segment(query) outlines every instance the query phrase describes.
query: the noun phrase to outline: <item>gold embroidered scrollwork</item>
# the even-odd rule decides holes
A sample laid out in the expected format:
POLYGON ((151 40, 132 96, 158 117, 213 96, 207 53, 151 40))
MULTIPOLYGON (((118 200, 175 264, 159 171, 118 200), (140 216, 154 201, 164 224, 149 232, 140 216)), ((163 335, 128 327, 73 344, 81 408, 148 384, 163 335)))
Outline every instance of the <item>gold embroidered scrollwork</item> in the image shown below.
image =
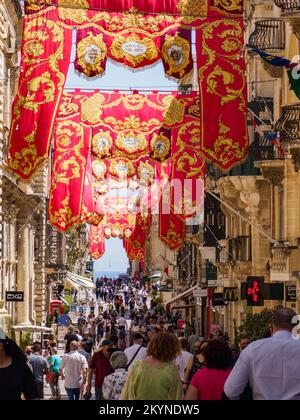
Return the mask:
POLYGON ((35 123, 35 127, 33 131, 27 136, 24 139, 27 145, 28 146, 24 148, 19 152, 15 154, 13 159, 10 160, 10 164, 12 169, 16 170, 20 170, 26 175, 33 173, 35 168, 37 168, 44 159, 45 158, 37 158, 37 151, 35 141, 35 137, 37 133, 37 123, 35 123))
POLYGON ((179 0, 177 7, 181 15, 183 22, 189 24, 199 19, 203 19, 207 17, 208 13, 208 0, 179 0))

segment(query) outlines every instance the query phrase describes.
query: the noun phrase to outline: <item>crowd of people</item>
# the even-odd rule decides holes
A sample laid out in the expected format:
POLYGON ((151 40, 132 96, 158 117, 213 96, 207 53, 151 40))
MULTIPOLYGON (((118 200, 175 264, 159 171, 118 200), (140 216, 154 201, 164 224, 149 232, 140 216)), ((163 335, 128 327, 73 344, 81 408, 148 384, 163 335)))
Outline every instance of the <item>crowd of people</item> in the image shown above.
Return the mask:
POLYGON ((75 326, 71 324, 65 338, 65 348, 63 357, 58 355, 56 336, 50 336, 47 345, 47 351, 43 355, 40 342, 25 350, 25 354, 7 337, 0 337, 0 399, 20 399, 22 394, 24 399, 44 399, 44 376, 52 389, 52 399, 61 399, 60 383, 62 379, 69 400, 89 399, 104 400, 167 400, 171 401, 192 400, 252 399, 257 400, 300 400, 300 341, 292 336, 294 313, 293 309, 281 308, 275 313, 270 330, 270 338, 253 342, 247 337, 242 338, 239 349, 231 347, 228 336, 219 332, 207 340, 197 336, 188 322, 183 330, 176 330, 176 322, 180 314, 173 315, 168 311, 161 312, 148 298, 153 291, 142 286, 99 279, 96 284, 96 296, 88 315, 81 313, 75 326))

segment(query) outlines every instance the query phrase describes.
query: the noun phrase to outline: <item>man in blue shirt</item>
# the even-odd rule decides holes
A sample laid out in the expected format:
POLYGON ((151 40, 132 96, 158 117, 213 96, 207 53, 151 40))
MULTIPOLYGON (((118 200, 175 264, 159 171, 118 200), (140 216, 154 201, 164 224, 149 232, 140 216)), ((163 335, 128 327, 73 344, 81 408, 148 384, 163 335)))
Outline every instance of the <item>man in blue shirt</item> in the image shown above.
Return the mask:
POLYGON ((280 308, 274 315, 270 328, 272 337, 254 342, 247 347, 241 354, 225 385, 224 390, 227 397, 232 400, 237 400, 243 392, 249 382, 253 393, 253 400, 300 400, 300 341, 295 334, 297 319, 296 313, 291 308, 280 308))

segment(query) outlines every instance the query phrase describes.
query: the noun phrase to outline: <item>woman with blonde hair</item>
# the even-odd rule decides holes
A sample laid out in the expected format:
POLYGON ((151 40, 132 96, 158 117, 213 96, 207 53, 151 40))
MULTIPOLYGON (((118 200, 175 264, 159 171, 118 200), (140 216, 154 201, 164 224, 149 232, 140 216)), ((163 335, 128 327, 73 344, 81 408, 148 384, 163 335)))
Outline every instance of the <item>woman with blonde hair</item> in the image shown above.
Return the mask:
POLYGON ((126 383, 121 395, 120 400, 182 400, 183 396, 183 390, 178 369, 174 361, 181 351, 178 338, 173 333, 161 332, 152 337, 147 349, 148 357, 144 360, 135 362, 131 369, 126 383))

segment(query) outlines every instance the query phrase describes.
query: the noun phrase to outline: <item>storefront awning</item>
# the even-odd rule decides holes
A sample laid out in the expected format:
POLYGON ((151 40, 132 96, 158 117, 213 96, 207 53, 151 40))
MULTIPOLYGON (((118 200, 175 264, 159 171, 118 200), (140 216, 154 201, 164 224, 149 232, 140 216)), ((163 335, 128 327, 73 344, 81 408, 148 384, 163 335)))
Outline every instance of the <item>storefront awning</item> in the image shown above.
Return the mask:
POLYGON ((167 304, 168 305, 173 303, 186 297, 191 294, 192 294, 193 290, 197 289, 199 286, 197 285, 193 287, 189 289, 188 289, 182 293, 173 298, 165 304, 167 304))
POLYGON ((64 286, 68 288, 69 287, 75 290, 79 290, 80 286, 73 281, 68 278, 67 277, 64 281, 64 286))
POLYGON ((66 279, 67 280, 69 280, 79 286, 84 288, 95 289, 95 285, 92 280, 87 279, 89 278, 82 277, 73 273, 67 272, 66 279))

